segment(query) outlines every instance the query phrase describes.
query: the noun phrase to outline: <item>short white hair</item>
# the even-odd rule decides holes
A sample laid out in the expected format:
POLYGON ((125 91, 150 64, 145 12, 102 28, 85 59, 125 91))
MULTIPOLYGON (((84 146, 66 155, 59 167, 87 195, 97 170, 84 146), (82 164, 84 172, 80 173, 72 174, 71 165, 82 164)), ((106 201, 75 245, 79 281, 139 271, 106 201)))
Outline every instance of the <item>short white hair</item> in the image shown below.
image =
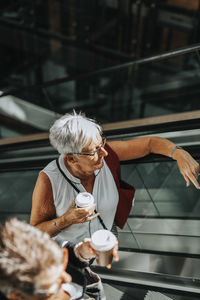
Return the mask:
POLYGON ((55 241, 51 239, 49 235, 30 225, 23 221, 14 218, 7 221, 0 231, 0 283, 1 285, 0 290, 7 294, 14 289, 26 292, 26 290, 32 292, 39 289, 43 285, 50 286, 55 283, 63 271, 64 259, 62 250, 55 241))
POLYGON ((92 141, 96 142, 99 135, 102 135, 102 129, 100 125, 96 123, 95 119, 89 119, 82 113, 77 114, 74 110, 72 114, 68 113, 63 116, 56 121, 50 129, 50 133, 49 138, 52 145, 60 154, 75 153, 81 153, 82 149, 89 145, 92 141))

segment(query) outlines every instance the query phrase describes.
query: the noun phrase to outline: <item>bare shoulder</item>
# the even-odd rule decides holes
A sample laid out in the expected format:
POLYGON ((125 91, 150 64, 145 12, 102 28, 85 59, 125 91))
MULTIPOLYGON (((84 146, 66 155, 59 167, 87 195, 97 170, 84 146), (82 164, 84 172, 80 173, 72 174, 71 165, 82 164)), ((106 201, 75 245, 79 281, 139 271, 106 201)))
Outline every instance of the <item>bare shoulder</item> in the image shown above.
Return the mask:
POLYGON ((51 185, 51 184, 50 180, 48 176, 45 172, 41 171, 38 176, 36 184, 37 183, 46 184, 47 185, 51 185))
POLYGON ((46 195, 50 196, 52 193, 52 188, 50 180, 46 173, 42 172, 40 172, 37 179, 33 193, 33 199, 36 195, 36 200, 39 197, 46 195))

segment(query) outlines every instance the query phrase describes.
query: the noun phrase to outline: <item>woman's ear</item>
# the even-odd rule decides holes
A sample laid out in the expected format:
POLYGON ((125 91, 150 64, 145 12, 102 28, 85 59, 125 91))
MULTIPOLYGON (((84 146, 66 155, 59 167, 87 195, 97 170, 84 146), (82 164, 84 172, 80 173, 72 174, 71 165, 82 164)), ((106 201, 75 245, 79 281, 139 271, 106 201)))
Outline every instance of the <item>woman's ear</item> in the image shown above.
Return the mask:
POLYGON ((65 161, 69 164, 73 164, 77 162, 77 157, 71 154, 66 154, 65 157, 65 161))
POLYGON ((64 270, 68 269, 67 268, 69 257, 69 253, 67 248, 62 248, 63 255, 64 259, 64 270))

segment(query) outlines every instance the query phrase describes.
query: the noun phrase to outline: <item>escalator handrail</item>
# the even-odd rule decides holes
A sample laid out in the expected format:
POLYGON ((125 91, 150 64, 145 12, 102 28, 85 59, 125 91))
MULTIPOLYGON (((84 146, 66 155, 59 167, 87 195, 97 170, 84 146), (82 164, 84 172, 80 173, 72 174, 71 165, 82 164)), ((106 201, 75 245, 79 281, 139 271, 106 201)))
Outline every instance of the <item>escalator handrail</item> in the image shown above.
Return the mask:
MULTIPOLYGON (((23 145, 14 150, 10 148, 4 148, 3 152, 11 151, 12 155, 5 157, 0 159, 0 172, 11 171, 42 169, 44 167, 51 161, 57 158, 59 154, 51 146, 47 140, 45 144, 38 146, 38 144, 33 147, 33 143, 26 145, 29 146, 25 149, 23 145), (26 155, 25 151, 24 154, 20 156, 17 155, 18 150, 26 150, 34 149, 30 154, 30 150, 26 155), (41 150, 45 145, 45 152, 39 152, 41 150), (16 151, 16 156, 14 152, 12 151, 16 151), (36 154, 38 150, 38 156, 37 154, 36 154)), ((134 164, 166 162, 173 161, 173 159, 169 157, 157 154, 150 154, 146 156, 138 159, 123 161, 121 163, 121 165, 125 165, 134 164)), ((200 159, 200 145, 196 145, 188 146, 189 145, 182 147, 187 151, 196 159, 200 159)))
MULTIPOLYGON (((127 139, 140 137, 149 135, 150 136, 163 133, 180 131, 180 132, 197 129, 199 128, 200 117, 200 109, 199 111, 182 113, 173 115, 161 116, 157 118, 146 118, 139 120, 132 120, 121 122, 110 123, 106 124, 102 124, 103 132, 107 136, 108 140, 110 139, 115 140, 123 138, 127 139)), ((27 148, 49 145, 49 132, 42 132, 44 133, 39 133, 9 138, 0 139, 0 152, 3 151, 21 149, 22 147, 27 148)))

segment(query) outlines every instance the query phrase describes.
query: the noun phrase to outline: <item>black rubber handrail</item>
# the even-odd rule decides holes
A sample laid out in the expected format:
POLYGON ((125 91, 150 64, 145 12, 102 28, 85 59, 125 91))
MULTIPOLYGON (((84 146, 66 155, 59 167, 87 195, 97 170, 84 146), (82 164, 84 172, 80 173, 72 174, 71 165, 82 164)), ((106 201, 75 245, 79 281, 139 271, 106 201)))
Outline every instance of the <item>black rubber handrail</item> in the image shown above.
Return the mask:
MULTIPOLYGON (((41 169, 47 165, 52 160, 57 158, 59 154, 55 152, 54 148, 50 149, 49 156, 48 155, 48 151, 45 155, 33 156, 36 152, 38 148, 34 148, 33 153, 28 153, 28 155, 24 154, 24 157, 18 157, 16 152, 16 160, 13 154, 15 153, 13 153, 8 162, 8 158, 2 159, 0 163, 0 173, 5 172, 15 171, 32 170, 37 170, 41 169)), ((136 164, 149 163, 164 162, 173 161, 172 159, 166 156, 155 154, 151 154, 142 158, 126 161, 121 162, 121 165, 136 164)), ((184 146, 184 149, 190 153, 195 159, 199 160, 200 158, 200 145, 197 145, 193 146, 184 146)), ((6 149, 4 149, 5 151, 6 153, 6 149)), ((23 149, 23 145, 22 148, 20 149, 23 149)))

